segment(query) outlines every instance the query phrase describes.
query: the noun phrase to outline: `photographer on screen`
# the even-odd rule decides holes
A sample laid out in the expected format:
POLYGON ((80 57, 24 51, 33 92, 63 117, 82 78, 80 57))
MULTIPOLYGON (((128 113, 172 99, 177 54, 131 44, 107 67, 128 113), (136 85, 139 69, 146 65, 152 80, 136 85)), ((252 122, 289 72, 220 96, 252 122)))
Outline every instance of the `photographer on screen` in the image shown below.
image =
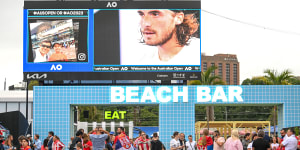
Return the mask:
POLYGON ((142 37, 142 42, 149 46, 154 46, 158 48, 147 54, 142 58, 140 63, 146 65, 200 65, 200 42, 198 30, 199 30, 199 23, 196 15, 200 11, 168 10, 138 10, 141 19, 140 22, 140 30, 142 37))

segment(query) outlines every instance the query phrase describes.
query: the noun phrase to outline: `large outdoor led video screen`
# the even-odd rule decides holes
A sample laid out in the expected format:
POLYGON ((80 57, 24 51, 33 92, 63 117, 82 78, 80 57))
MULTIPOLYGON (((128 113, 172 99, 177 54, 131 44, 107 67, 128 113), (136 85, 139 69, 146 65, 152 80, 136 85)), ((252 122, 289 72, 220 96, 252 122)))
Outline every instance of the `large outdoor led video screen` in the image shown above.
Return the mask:
POLYGON ((24 17, 24 51, 23 64, 24 80, 31 80, 35 79, 42 80, 196 80, 200 78, 201 60, 201 21, 200 2, 154 2, 150 3, 129 1, 131 2, 93 2, 94 6, 88 2, 60 2, 60 7, 57 9, 58 2, 48 2, 40 6, 33 2, 25 2, 24 17), (65 6, 67 9, 61 9, 65 6))

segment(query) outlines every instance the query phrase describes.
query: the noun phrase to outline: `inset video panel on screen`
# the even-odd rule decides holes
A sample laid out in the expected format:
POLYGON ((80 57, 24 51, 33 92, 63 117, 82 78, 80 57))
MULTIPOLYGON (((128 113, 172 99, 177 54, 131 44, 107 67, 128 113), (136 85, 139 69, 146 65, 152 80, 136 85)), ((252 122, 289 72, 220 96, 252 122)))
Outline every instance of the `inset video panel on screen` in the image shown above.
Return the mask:
POLYGON ((196 80, 200 78, 201 74, 201 11, 200 1, 163 1, 159 2, 131 1, 110 2, 96 1, 85 2, 81 1, 64 1, 58 2, 46 1, 44 2, 24 2, 24 36, 23 65, 24 79, 29 80, 144 80, 196 80))

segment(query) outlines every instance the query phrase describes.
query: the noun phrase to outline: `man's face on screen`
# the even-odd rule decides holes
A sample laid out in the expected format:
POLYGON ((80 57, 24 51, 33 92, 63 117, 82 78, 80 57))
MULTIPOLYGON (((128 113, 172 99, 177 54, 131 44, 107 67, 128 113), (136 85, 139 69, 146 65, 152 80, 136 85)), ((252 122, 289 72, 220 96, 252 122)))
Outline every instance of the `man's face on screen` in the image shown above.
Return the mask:
POLYGON ((175 27, 176 23, 175 22, 175 18, 176 14, 173 11, 169 10, 138 10, 138 14, 139 14, 141 18, 140 22, 141 30, 142 35, 144 40, 147 45, 155 46, 164 44, 171 39, 175 33, 175 27))
POLYGON ((51 47, 51 43, 46 42, 42 42, 40 46, 40 52, 42 56, 43 54, 43 56, 49 52, 51 47))

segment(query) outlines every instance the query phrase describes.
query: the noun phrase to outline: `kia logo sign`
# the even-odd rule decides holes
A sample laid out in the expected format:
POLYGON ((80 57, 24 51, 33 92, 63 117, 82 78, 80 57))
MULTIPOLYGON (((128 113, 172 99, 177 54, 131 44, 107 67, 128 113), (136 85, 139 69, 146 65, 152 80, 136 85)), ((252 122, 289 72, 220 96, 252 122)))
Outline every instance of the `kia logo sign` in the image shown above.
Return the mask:
POLYGON ((36 73, 34 74, 29 75, 31 74, 27 74, 27 79, 46 79, 47 78, 47 74, 46 73, 39 75, 41 74, 36 73))

